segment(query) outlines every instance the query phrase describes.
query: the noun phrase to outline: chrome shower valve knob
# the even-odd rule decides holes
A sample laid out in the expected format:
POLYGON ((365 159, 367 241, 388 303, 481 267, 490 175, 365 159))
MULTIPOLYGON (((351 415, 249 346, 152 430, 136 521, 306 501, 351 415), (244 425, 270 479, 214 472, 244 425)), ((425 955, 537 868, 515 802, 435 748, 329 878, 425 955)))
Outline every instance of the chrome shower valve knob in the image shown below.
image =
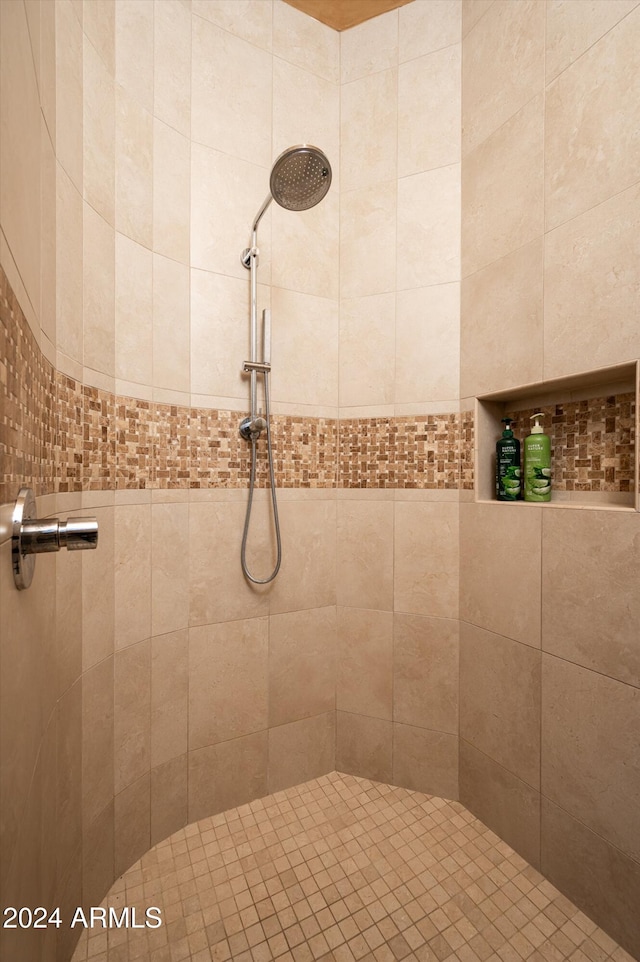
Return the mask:
POLYGON ((28 588, 32 582, 35 566, 35 554, 56 552, 64 547, 70 550, 96 549, 98 540, 98 521, 94 518, 72 518, 64 522, 56 518, 37 520, 36 515, 35 497, 32 490, 26 487, 21 489, 15 503, 12 518, 12 561, 15 585, 20 590, 28 588))

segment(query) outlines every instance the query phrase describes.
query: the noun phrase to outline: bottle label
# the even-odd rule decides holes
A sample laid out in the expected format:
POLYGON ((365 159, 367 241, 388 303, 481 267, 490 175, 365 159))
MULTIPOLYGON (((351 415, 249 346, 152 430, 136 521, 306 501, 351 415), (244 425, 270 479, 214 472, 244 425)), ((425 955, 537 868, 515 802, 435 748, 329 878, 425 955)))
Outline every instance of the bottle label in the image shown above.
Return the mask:
POLYGON ((497 457, 496 495, 498 500, 513 501, 520 499, 521 489, 521 472, 519 464, 519 451, 515 445, 506 445, 501 448, 497 457))

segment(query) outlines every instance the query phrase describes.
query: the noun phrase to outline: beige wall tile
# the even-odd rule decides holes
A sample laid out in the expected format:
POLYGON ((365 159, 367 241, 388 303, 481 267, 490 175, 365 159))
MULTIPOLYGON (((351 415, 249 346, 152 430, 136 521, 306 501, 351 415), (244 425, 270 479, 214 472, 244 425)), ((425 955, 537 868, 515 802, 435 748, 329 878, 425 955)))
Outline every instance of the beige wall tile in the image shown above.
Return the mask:
POLYGON ((156 769, 187 752, 188 716, 188 630, 183 630, 153 637, 151 644, 151 768, 156 769))
POLYGON ((249 359, 249 285, 246 279, 241 280, 203 271, 191 271, 191 324, 190 339, 191 361, 191 389, 193 393, 238 398, 248 398, 249 387, 247 378, 241 375, 243 360, 249 359))
POLYGON ((559 889, 565 893, 597 923, 615 936, 634 958, 640 954, 640 936, 635 908, 640 897, 640 869, 637 861, 629 858, 590 830, 582 823, 543 797, 542 802, 542 870, 559 889))
POLYGON ((539 652, 525 645, 461 622, 460 632, 460 736, 536 790, 540 788, 540 683, 541 673, 539 652))
POLYGON ((116 653, 114 664, 114 763, 116 796, 142 776, 149 772, 151 740, 150 728, 151 720, 151 656, 150 641, 145 641, 116 653))
POLYGON ((153 166, 153 247, 156 252, 188 266, 190 257, 191 147, 189 139, 166 124, 154 119, 153 135, 154 139, 153 166))
POLYGON ((457 620, 397 614, 393 618, 393 720, 408 725, 456 734, 458 730, 458 670, 459 626, 457 620))
MULTIPOLYGON (((278 2, 273 5, 273 56, 284 59, 335 83, 340 81, 340 34, 333 29, 313 19, 285 3, 278 2)), ((252 4, 252 14, 255 8, 252 4)))
POLYGON ((458 796, 458 737, 454 735, 393 723, 393 784, 416 791, 438 795, 455 801, 458 796))
MULTIPOLYGON (((84 200, 113 227, 115 223, 115 88, 113 74, 92 42, 85 35, 83 59, 83 178, 84 200)), ((93 14, 94 4, 88 4, 93 14)))
POLYGON ((154 253, 153 264, 153 374, 154 386, 176 391, 188 392, 190 388, 190 274, 189 267, 154 253))
POLYGON ((116 312, 115 323, 115 377, 145 385, 152 385, 153 293, 153 256, 150 250, 121 233, 116 233, 115 256, 115 308, 116 312))
POLYGON ((114 829, 114 804, 112 800, 103 810, 96 819, 84 828, 82 842, 82 896, 84 905, 95 906, 99 905, 111 886, 115 877, 114 866, 114 850, 115 846, 114 829))
POLYGON ((269 764, 268 777, 268 792, 273 793, 327 773, 335 768, 335 711, 301 720, 269 730, 268 737, 269 764))
POLYGON ((188 816, 188 798, 187 793, 188 779, 187 756, 181 755, 151 770, 151 844, 155 845, 187 824, 188 816))
POLYGON ((397 283, 399 289, 418 288, 460 280, 460 166, 455 164, 400 179, 398 185, 397 283))
MULTIPOLYGON (((153 121, 152 114, 142 106, 128 90, 118 85, 116 89, 116 114, 115 137, 116 158, 115 195, 115 225, 117 230, 146 248, 151 248, 153 243, 153 121)), ((150 9, 152 4, 145 4, 150 9)))
POLYGON ((636 358, 640 353, 640 337, 635 318, 639 270, 634 251, 640 225, 640 188, 635 186, 547 234, 545 239, 544 368, 545 377, 557 377, 571 372, 587 370, 636 358))
POLYGON ((189 539, 189 505, 185 504, 153 504, 151 511, 151 634, 157 635, 187 627, 189 622, 189 585, 188 566, 185 562, 188 557, 189 539))
POLYGON ((439 617, 454 618, 458 616, 458 570, 459 558, 458 535, 458 505, 454 503, 395 502, 394 586, 394 611, 439 617))
POLYGON ((247 620, 228 622, 191 629, 189 641, 189 748, 193 750, 266 729, 268 721, 268 652, 269 632, 267 618, 252 618, 247 620))
POLYGON ((542 92, 544 85, 545 41, 545 5, 534 0, 523 0, 516 4, 499 2, 492 5, 466 38, 462 72, 463 94, 462 114, 463 132, 463 150, 465 154, 474 149, 532 99, 542 92))
POLYGON ((301 212, 287 211, 273 204, 272 265, 272 282, 274 286, 320 297, 338 298, 338 270, 339 261, 338 250, 338 213, 339 203, 338 192, 332 188, 319 206, 301 212))
POLYGON ((283 401, 320 407, 338 407, 338 362, 339 320, 337 301, 328 298, 297 293, 274 286, 271 295, 272 325, 272 358, 274 366, 271 388, 273 402, 283 401))
MULTIPOLYGON (((249 242, 251 229, 259 209, 269 192, 269 173, 252 158, 249 163, 193 141, 191 148, 191 267, 208 270, 231 277, 238 277, 249 289, 249 274, 241 262, 241 253, 249 242)), ((271 247, 270 240, 271 213, 267 212, 259 224, 260 259, 259 264, 260 280, 265 284, 270 276, 271 247)))
POLYGON ((147 504, 135 505, 120 505, 115 511, 115 648, 121 649, 149 638, 151 634, 151 564, 152 560, 151 539, 151 506, 147 504))
POLYGON ((41 120, 40 223, 40 296, 39 315, 41 331, 40 343, 43 354, 54 364, 57 340, 56 331, 56 214, 57 199, 56 194, 57 167, 53 145, 43 116, 41 120))
POLYGON ((83 825, 87 827, 96 821, 107 806, 112 802, 114 794, 114 671, 113 656, 84 672, 82 683, 82 804, 83 825))
POLYGON ((464 349, 461 353, 461 394, 466 397, 540 381, 543 374, 543 242, 541 237, 465 278, 462 283, 460 339, 464 349))
POLYGON ((366 21, 361 24, 340 33, 340 53, 341 83, 345 84, 371 74, 397 66, 398 53, 398 11, 394 10, 366 21))
POLYGON ((372 501, 349 501, 337 502, 337 602, 343 606, 388 610, 393 608, 393 546, 394 508, 392 503, 372 501))
MULTIPOLYGON (((59 700, 56 711, 56 757, 57 781, 55 798, 56 814, 56 845, 59 870, 66 868, 75 851, 81 843, 82 835, 82 685, 78 680, 59 700)), ((50 798, 49 805, 54 801, 50 798)))
MULTIPOLYGON (((336 506, 334 501, 305 500, 291 502, 282 502, 279 507, 283 546, 283 559, 279 577, 272 585, 270 596, 270 611, 274 613, 334 605, 336 601, 336 506)), ((261 523, 256 517, 256 530, 261 523)), ((267 567, 263 562, 262 572, 267 567)))
POLYGON ((117 877, 149 850, 150 844, 150 777, 148 772, 115 797, 115 811, 114 815, 115 833, 115 873, 117 877))
POLYGON ((115 32, 116 80, 133 98, 149 112, 153 112, 154 48, 154 4, 144 0, 118 0, 115 12, 115 32))
POLYGON ((314 144, 326 154, 332 167, 332 183, 337 193, 339 176, 341 92, 337 84, 311 70, 308 63, 293 65, 288 58, 275 57, 273 63, 273 112, 272 157, 273 161, 283 151, 296 144, 314 144))
POLYGON ((618 514, 608 511, 562 512, 544 518, 542 559, 543 635, 542 645, 545 650, 560 657, 632 685, 640 686, 640 652, 637 645, 640 610, 636 587, 640 565, 640 518, 634 514, 618 514))
POLYGON ((82 552, 82 666, 84 671, 100 662, 114 652, 115 638, 115 528, 113 507, 91 508, 91 514, 97 518, 99 530, 99 550, 82 552))
POLYGON ((393 617, 391 613, 357 608, 338 608, 338 667, 336 697, 337 708, 342 711, 392 720, 393 685, 393 617))
POLYGON ((340 164, 341 186, 343 190, 356 190, 394 179, 397 175, 398 151, 398 73, 396 68, 375 73, 343 85, 341 89, 340 112, 340 164))
POLYGON ((461 143, 461 51, 459 43, 455 43, 401 65, 398 77, 398 174, 402 177, 435 168, 459 163, 461 143))
POLYGON ((549 85, 545 102, 545 213, 547 229, 555 227, 637 183, 638 171, 635 159, 640 148, 640 107, 636 96, 634 79, 640 69, 640 10, 636 9, 549 85))
POLYGON ((73 360, 82 363, 83 353, 83 204, 81 195, 76 189, 62 167, 58 163, 56 173, 56 327, 57 349, 73 360))
POLYGON ((55 36, 56 40, 56 134, 55 139, 57 159, 77 190, 82 194, 83 178, 83 41, 82 28, 69 0, 56 4, 55 36))
POLYGON ((399 292, 396 296, 395 403, 400 404, 449 399, 458 400, 460 371, 460 286, 458 282, 399 292))
POLYGON ((640 767, 637 756, 640 693, 637 689, 547 654, 543 655, 542 790, 545 796, 638 862, 640 851, 640 830, 636 816, 640 799, 640 767))
POLYGON ((460 578, 461 584, 460 617, 470 623, 533 647, 540 647, 541 593, 541 551, 542 513, 541 509, 528 510, 496 502, 492 504, 465 504, 460 506, 461 527, 460 546, 460 578), (510 512, 506 518, 504 508, 510 512))
POLYGON ((218 149, 231 156, 267 167, 271 161, 272 60, 267 52, 197 16, 193 21, 192 46, 191 119, 191 136, 196 142, 218 149), (216 102, 216 110, 211 109, 212 102, 216 102))
POLYGON ((55 599, 56 653, 57 697, 61 696, 80 676, 82 671, 82 555, 78 552, 67 552, 57 558, 55 599))
POLYGON ((388 720, 338 711, 337 716, 336 745, 336 769, 342 772, 383 782, 392 782, 392 723, 388 720))
POLYGON ((461 3, 457 0, 413 0, 415 1, 399 9, 399 59, 401 63, 405 62, 459 42, 461 34, 461 3))
POLYGON ((178 0, 154 0, 154 90, 153 111, 156 118, 187 137, 190 133, 191 54, 191 37, 192 23, 189 9, 178 0))
POLYGON ((339 400, 341 406, 393 403, 394 392, 396 317, 395 295, 389 293, 343 300, 340 305, 339 358, 339 400))
POLYGON ((269 686, 269 726, 277 726, 334 710, 336 703, 337 626, 335 607, 328 607, 272 615, 269 621, 269 647, 268 664, 269 686))
POLYGON ((462 34, 464 38, 469 32, 488 10, 494 2, 494 0, 462 0, 462 34))
POLYGON ((263 731, 191 752, 188 759, 188 780, 189 790, 188 821, 192 822, 206 816, 241 805, 267 794, 267 731, 263 731))
MULTIPOLYGON (((209 503, 192 503, 189 510, 190 604, 190 624, 194 625, 256 617, 268 613, 268 589, 248 587, 240 566, 240 550, 245 513, 244 503, 213 502, 209 503)), ((248 542, 247 561, 260 578, 263 571, 272 570, 273 563, 268 539, 269 527, 263 503, 254 502, 248 542)))
POLYGON ((581 0, 551 0, 547 3, 546 20, 546 78, 548 83, 577 59, 599 40, 614 26, 637 6, 637 0, 591 0, 586 4, 581 0))
POLYGON ((462 171, 462 193, 464 197, 464 229, 462 241, 462 273, 465 277, 542 235, 544 222, 543 207, 544 174, 543 169, 543 135, 544 127, 543 98, 540 94, 531 100, 478 146, 468 153, 462 171))
POLYGON ((396 282, 396 267, 392 253, 395 247, 396 233, 396 181, 390 181, 383 184, 343 193, 340 199, 340 293, 342 297, 350 298, 394 291, 396 282), (367 257, 362 256, 363 250, 367 250, 367 257))
POLYGON ((111 76, 115 77, 115 5, 109 0, 85 0, 83 7, 82 26, 85 34, 101 57, 111 76))
POLYGON ((460 739, 460 802, 536 868, 540 867, 540 794, 482 752, 477 750, 465 740, 460 739))
POLYGON ((83 298, 84 312, 83 335, 83 358, 85 366, 113 377, 115 369, 115 234, 112 226, 93 210, 89 204, 83 203, 83 298))
POLYGON ((210 21, 218 25, 235 36, 240 37, 266 50, 271 50, 272 18, 271 4, 261 4, 257 6, 250 0, 218 0, 213 4, 208 0, 194 0, 191 5, 192 14, 210 21))

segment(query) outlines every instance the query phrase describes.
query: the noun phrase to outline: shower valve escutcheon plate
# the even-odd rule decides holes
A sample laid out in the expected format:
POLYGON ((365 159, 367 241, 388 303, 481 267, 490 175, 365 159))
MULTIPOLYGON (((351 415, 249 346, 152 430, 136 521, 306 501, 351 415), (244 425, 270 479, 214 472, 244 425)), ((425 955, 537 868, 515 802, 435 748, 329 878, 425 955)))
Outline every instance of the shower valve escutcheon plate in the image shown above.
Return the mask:
POLYGON ((28 588, 32 582, 35 566, 35 554, 56 552, 65 547, 69 550, 96 549, 98 540, 98 521, 94 518, 71 518, 65 522, 55 518, 37 520, 35 498, 32 489, 23 486, 19 493, 14 506, 12 518, 12 562, 15 586, 20 590, 28 588))

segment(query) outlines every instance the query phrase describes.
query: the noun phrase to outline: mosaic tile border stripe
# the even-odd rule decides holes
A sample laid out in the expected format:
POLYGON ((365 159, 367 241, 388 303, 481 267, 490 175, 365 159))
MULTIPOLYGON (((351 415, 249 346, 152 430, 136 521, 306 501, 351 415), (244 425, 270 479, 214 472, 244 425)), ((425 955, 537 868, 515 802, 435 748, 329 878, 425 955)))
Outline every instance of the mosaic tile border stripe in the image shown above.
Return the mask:
MULTIPOLYGON (((0 267, 0 496, 3 502, 14 499, 17 484, 29 484, 37 494, 77 491, 135 489, 246 488, 249 476, 250 449, 238 432, 239 412, 164 404, 116 395, 79 382, 59 372, 44 358, 3 272, 0 267)), ((472 411, 412 416, 336 419, 278 415, 272 416, 272 438, 276 483, 278 487, 323 488, 472 490, 474 486, 474 415, 472 411)), ((630 392, 544 408, 551 436, 556 491, 630 492, 634 489, 635 397, 630 392)), ((265 444, 259 450, 256 484, 261 487, 269 486, 265 444)), ((522 427, 533 410, 511 411, 522 427)))

